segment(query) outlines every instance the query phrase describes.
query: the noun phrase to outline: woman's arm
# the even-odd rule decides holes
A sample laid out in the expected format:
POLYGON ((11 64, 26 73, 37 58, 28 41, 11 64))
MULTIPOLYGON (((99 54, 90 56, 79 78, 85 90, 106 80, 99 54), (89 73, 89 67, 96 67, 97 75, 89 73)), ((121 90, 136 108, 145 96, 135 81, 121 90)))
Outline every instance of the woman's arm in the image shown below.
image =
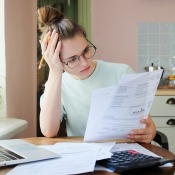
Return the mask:
POLYGON ((57 134, 59 130, 60 126, 61 103, 61 91, 62 73, 63 71, 62 64, 60 61, 59 55, 61 46, 61 42, 58 42, 58 35, 55 30, 52 33, 50 32, 47 33, 41 44, 42 52, 50 70, 48 80, 45 87, 44 98, 41 106, 40 119, 40 127, 42 132, 44 136, 49 137, 55 137, 57 134), (47 38, 51 35, 49 43, 47 42, 47 38))
POLYGON ((60 122, 61 106, 61 84, 62 74, 61 76, 50 73, 49 76, 48 80, 46 84, 44 93, 44 97, 41 108, 40 115, 40 126, 42 134, 47 137, 55 137, 57 134, 59 130, 60 126, 60 122))

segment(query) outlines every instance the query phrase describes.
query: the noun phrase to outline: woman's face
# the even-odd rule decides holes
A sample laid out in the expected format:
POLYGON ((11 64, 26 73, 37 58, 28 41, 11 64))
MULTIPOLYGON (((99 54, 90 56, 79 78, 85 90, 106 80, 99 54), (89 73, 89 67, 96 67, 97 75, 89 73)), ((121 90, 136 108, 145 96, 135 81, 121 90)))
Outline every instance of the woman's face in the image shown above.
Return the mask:
POLYGON ((72 69, 67 66, 69 65, 65 65, 63 62, 63 69, 73 77, 76 79, 85 79, 89 77, 94 71, 96 66, 96 62, 91 59, 87 59, 82 56, 79 55, 81 55, 88 47, 90 45, 83 35, 76 35, 74 38, 65 40, 62 40, 61 52, 60 53, 61 57, 61 61, 66 63, 76 56, 79 56, 79 62, 77 66, 73 68, 72 69))

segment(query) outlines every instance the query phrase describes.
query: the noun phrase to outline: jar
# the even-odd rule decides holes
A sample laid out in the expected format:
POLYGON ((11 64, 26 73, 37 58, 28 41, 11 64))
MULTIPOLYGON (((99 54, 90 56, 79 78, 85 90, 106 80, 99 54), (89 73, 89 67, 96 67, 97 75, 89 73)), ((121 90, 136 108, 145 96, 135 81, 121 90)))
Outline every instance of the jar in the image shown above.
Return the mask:
POLYGON ((168 77, 169 83, 170 88, 171 87, 175 87, 175 75, 169 75, 168 77))

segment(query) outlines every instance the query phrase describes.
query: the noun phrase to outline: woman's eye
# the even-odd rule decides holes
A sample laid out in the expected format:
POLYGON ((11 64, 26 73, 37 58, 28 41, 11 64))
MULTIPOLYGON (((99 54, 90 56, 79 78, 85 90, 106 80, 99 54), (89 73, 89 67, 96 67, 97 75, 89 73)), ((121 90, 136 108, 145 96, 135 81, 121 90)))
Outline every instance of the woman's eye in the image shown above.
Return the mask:
POLYGON ((68 62, 71 62, 69 63, 76 61, 77 58, 76 57, 72 57, 68 62))
POLYGON ((83 53, 86 54, 90 49, 88 46, 84 51, 83 53))

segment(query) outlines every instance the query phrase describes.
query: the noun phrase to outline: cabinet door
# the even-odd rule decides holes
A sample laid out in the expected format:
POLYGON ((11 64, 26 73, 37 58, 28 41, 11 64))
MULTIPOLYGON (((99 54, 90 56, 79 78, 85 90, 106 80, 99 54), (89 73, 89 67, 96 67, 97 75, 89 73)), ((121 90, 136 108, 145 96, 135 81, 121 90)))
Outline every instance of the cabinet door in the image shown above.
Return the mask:
POLYGON ((155 96, 152 107, 150 112, 151 116, 175 116, 175 104, 167 104, 168 99, 173 98, 175 98, 175 96, 155 96))
POLYGON ((170 122, 168 125, 168 121, 173 120, 171 119, 175 120, 175 117, 165 117, 159 116, 156 116, 152 117, 152 118, 156 126, 157 130, 162 132, 167 136, 169 145, 169 150, 175 154, 175 135, 174 137, 175 133, 175 125, 170 124, 170 122))

